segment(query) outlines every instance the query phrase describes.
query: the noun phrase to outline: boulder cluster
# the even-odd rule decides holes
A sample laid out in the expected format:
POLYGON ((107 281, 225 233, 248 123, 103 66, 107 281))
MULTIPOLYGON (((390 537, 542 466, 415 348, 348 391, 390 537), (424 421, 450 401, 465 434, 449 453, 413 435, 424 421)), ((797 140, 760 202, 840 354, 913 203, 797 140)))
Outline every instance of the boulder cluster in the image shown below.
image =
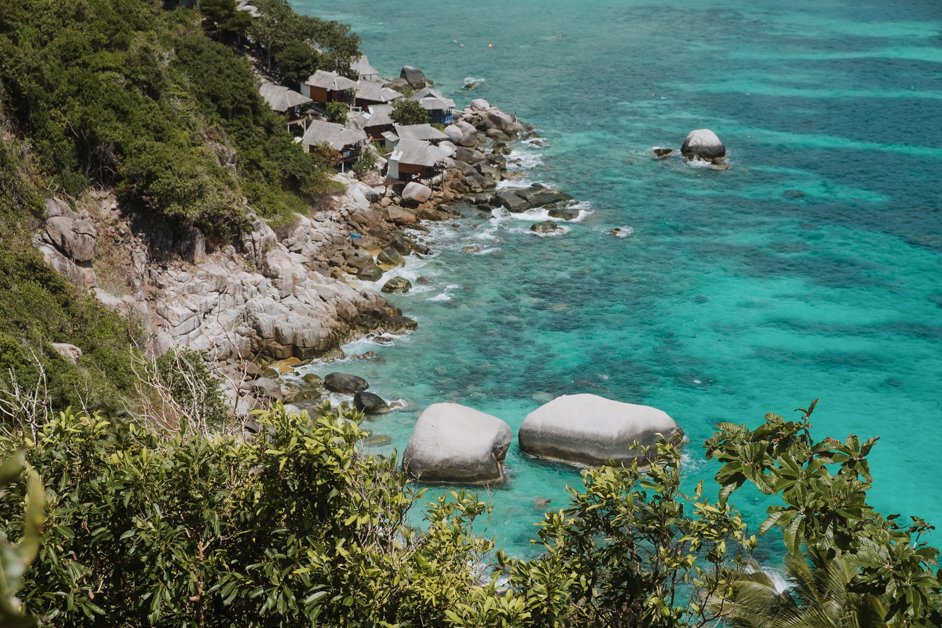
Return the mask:
MULTIPOLYGON (((680 441, 684 436, 675 421, 663 411, 651 407, 620 402, 588 394, 560 396, 535 410, 526 417, 518 433, 519 450, 538 458, 573 465, 629 464, 649 457, 661 438, 680 441)), ((509 425, 501 419, 461 405, 448 403, 432 405, 419 417, 403 456, 402 468, 412 479, 424 482, 495 484, 504 481, 504 461, 513 436, 509 425)))

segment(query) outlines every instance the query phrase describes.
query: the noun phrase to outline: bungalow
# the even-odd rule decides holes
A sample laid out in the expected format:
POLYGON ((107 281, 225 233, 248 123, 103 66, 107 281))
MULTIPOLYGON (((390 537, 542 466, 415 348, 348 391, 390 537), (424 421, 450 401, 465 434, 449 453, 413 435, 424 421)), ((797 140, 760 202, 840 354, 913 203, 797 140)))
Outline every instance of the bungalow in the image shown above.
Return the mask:
POLYGON ((449 136, 429 124, 401 125, 394 125, 396 135, 403 140, 416 140, 434 143, 435 144, 442 141, 449 140, 449 136))
POLYGON ((312 146, 325 144, 340 154, 341 160, 341 166, 356 158, 367 139, 366 135, 363 131, 338 124, 312 119, 300 141, 306 152, 310 152, 312 146))
POLYGON ((455 101, 446 97, 439 91, 429 87, 426 87, 413 94, 412 99, 417 101, 428 112, 430 121, 432 124, 450 124, 454 119, 454 111, 456 107, 455 101))
POLYGON ((329 72, 318 70, 301 85, 301 93, 316 102, 322 104, 333 101, 350 102, 349 92, 357 89, 357 84, 351 80, 334 72, 329 72))
POLYGON ((370 64, 366 54, 359 56, 351 65, 351 68, 356 75, 359 81, 380 81, 380 74, 378 70, 370 64))
POLYGON ((275 111, 286 115, 290 118, 296 118, 300 116, 302 107, 313 102, 312 99, 288 88, 264 80, 259 87, 260 94, 270 107, 275 111))
POLYGON ((377 140, 381 139, 384 133, 393 131, 394 126, 394 122, 391 117, 392 109, 391 105, 370 105, 366 111, 358 113, 352 114, 350 119, 360 128, 363 129, 372 140, 377 140))
POLYGON ((371 105, 386 104, 404 96, 399 91, 386 87, 381 81, 373 81, 361 80, 356 83, 355 102, 356 105, 364 108, 371 105))
POLYGON ((388 160, 387 178, 407 181, 414 177, 423 178, 430 178, 443 168, 446 154, 443 150, 424 141, 409 139, 400 139, 388 160))

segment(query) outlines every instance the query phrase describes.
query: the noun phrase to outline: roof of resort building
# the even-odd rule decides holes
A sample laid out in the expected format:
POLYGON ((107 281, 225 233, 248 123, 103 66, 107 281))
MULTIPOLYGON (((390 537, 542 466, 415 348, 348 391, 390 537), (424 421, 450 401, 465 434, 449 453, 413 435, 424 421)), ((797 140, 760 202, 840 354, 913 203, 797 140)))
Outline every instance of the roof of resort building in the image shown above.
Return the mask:
POLYGON ((389 102, 403 96, 399 91, 386 87, 381 81, 375 81, 359 80, 356 85, 356 98, 359 99, 382 103, 389 102))
POLYGON ((415 125, 395 125, 395 130, 398 136, 403 139, 430 141, 442 141, 450 139, 446 134, 428 124, 417 124, 415 125))
POLYGON ((379 71, 369 63, 368 57, 364 54, 359 57, 351 63, 351 68, 357 75, 360 79, 369 80, 378 79, 380 75, 379 71))
POLYGON ((444 151, 426 142, 412 139, 406 139, 404 138, 399 140, 397 145, 390 157, 390 160, 412 165, 418 165, 426 167, 432 167, 447 157, 444 151))
POLYGON ((357 83, 349 79, 334 72, 329 72, 318 70, 307 79, 306 84, 315 87, 321 88, 330 91, 343 91, 357 88, 357 83))
POLYGON ((288 88, 264 80, 259 87, 260 94, 263 98, 273 110, 284 113, 295 107, 313 102, 310 98, 288 88))
POLYGON ((306 145, 328 144, 332 149, 340 151, 345 147, 365 141, 367 137, 365 133, 358 129, 349 128, 339 124, 315 120, 310 123, 303 136, 302 143, 306 145))
POLYGON ((427 109, 454 109, 456 106, 455 101, 446 97, 439 91, 430 87, 425 87, 413 94, 411 98, 419 102, 427 109), (425 104, 426 99, 433 99, 438 102, 429 101, 429 105, 437 105, 433 107, 425 104))
POLYGON ((432 97, 424 97, 418 101, 422 108, 428 111, 447 110, 451 110, 455 108, 455 104, 453 100, 447 99, 443 99, 432 97))

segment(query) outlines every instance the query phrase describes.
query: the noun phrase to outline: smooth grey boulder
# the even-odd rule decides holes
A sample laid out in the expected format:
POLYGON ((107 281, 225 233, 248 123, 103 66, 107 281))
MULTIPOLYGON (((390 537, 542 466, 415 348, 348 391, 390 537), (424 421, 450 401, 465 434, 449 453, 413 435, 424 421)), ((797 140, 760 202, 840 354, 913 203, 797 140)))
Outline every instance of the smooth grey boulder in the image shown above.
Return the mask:
POLYGON ((429 187, 417 182, 410 182, 405 187, 402 192, 401 196, 403 200, 412 201, 418 203, 422 203, 428 200, 432 196, 432 191, 429 187))
POLYGON ((628 464, 637 459, 649 456, 661 436, 669 439, 682 438, 682 432, 674 420, 664 412, 653 407, 624 403, 589 394, 561 396, 535 410, 525 418, 518 435, 519 445, 522 451, 541 458, 579 465, 600 465, 611 461, 617 464, 628 464), (632 447, 636 441, 641 448, 632 447))
POLYGON ((323 382, 326 389, 332 392, 354 395, 367 389, 369 385, 367 381, 361 377, 350 374, 337 372, 333 372, 326 375, 323 382))
POLYGON ((79 347, 73 344, 65 343, 51 343, 52 348, 65 359, 73 364, 77 364, 83 353, 79 347))
POLYGON ((681 148, 681 152, 684 158, 689 160, 696 159, 707 161, 726 158, 726 149, 719 137, 711 129, 698 129, 690 132, 686 137, 681 148))
POLYGON ((475 484, 490 484, 503 482, 503 463, 512 438, 510 427, 501 419, 458 404, 440 403, 428 407, 419 418, 404 453, 402 468, 409 476, 418 481, 475 484))
POLYGON ((429 83, 423 72, 418 68, 411 66, 403 66, 400 73, 400 78, 404 79, 413 89, 420 89, 426 87, 429 83))

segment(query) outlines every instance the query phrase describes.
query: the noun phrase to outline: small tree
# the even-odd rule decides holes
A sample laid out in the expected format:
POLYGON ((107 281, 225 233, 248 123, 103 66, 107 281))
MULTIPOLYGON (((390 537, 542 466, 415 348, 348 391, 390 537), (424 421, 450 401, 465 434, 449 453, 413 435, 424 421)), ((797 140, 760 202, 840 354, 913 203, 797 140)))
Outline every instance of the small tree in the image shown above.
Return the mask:
POLYGON ((284 83, 291 85, 295 88, 317 70, 319 62, 319 55, 310 45, 304 42, 295 41, 288 43, 274 54, 275 70, 281 78, 284 83))
POLYGON ((346 104, 338 101, 333 101, 326 104, 325 118, 330 122, 344 125, 347 121, 348 115, 348 108, 346 104))
POLYGON ((372 148, 368 147, 362 151, 358 158, 353 164, 351 168, 358 178, 362 179, 371 171, 376 167, 377 160, 376 155, 372 148))
POLYGON ((391 116, 396 123, 402 125, 424 124, 429 122, 429 116, 427 111, 416 101, 408 99, 400 99, 395 102, 391 116))

